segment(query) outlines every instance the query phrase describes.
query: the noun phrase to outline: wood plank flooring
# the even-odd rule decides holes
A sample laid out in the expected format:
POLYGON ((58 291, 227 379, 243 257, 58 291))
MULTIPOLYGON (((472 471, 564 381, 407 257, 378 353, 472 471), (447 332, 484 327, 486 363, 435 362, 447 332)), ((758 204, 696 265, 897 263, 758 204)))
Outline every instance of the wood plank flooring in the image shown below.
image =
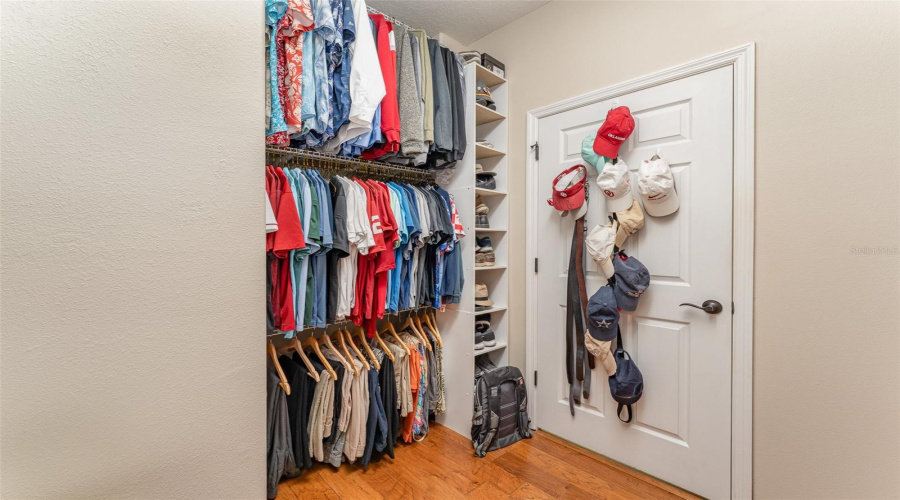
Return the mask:
POLYGON ((536 431, 535 437, 487 454, 485 458, 474 458, 470 440, 438 424, 433 424, 424 442, 395 445, 395 459, 377 457, 365 471, 358 465, 345 464, 336 469, 329 465, 319 464, 299 477, 280 482, 277 500, 355 499, 496 499, 501 498, 524 499, 548 499, 555 498, 578 499, 694 499, 698 497, 663 482, 571 444, 547 433, 536 431))

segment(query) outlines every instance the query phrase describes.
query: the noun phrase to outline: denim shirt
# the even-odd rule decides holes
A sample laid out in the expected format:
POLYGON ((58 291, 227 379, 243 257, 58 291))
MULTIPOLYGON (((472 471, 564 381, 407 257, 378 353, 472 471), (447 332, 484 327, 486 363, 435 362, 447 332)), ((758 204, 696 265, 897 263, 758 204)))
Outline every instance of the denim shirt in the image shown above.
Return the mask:
POLYGON ((331 131, 338 131, 342 125, 348 121, 351 103, 349 89, 349 80, 351 69, 351 49, 356 37, 356 25, 351 0, 342 0, 341 4, 342 14, 342 30, 340 28, 342 45, 339 60, 336 61, 333 90, 333 111, 331 131))
MULTIPOLYGON (((312 66, 315 110, 314 115, 304 119, 304 133, 307 146, 318 146, 324 143, 323 135, 330 120, 331 106, 331 89, 326 52, 327 46, 333 42, 335 35, 335 23, 329 0, 312 0, 312 7, 316 28, 311 32, 312 66)), ((304 39, 304 68, 306 68, 305 60, 307 45, 304 39)))

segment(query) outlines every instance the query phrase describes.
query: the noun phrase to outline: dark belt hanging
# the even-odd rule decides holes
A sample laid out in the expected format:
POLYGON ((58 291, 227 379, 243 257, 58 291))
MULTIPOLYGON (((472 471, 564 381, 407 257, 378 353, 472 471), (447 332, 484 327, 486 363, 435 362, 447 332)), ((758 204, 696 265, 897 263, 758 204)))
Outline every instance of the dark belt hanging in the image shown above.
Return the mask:
POLYGON ((585 217, 576 220, 574 227, 567 278, 566 352, 567 380, 570 386, 569 397, 570 412, 574 417, 574 408, 576 404, 580 405, 582 394, 585 399, 590 398, 591 370, 594 366, 594 359, 585 348, 584 340, 585 330, 584 320, 586 311, 587 297, 585 287, 583 269, 583 262, 585 217), (585 359, 588 363, 588 369, 585 369, 585 359))

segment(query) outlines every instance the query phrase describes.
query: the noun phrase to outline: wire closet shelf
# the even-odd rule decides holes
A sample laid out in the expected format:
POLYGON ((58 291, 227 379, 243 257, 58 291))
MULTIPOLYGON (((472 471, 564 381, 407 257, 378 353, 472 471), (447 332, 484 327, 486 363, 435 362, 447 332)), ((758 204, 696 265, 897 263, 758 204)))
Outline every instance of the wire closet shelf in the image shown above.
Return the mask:
POLYGON ((318 170, 324 174, 336 174, 375 178, 389 180, 400 180, 410 182, 433 182, 433 171, 381 162, 341 157, 312 150, 307 150, 288 147, 279 147, 267 146, 266 151, 266 164, 276 166, 318 170))

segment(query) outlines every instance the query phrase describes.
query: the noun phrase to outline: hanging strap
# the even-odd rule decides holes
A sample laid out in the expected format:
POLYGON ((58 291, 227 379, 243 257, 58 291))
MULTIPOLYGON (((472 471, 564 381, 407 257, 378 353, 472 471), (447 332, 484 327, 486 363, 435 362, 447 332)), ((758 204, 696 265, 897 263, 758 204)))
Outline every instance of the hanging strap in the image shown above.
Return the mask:
MULTIPOLYGON (((574 417, 576 404, 581 405, 581 382, 583 378, 583 356, 582 351, 578 350, 579 344, 579 331, 583 336, 583 326, 581 322, 579 298, 575 264, 577 241, 580 237, 576 223, 573 235, 567 277, 566 324, 565 334, 566 338, 566 357, 567 379, 569 386, 569 400, 570 412, 574 417)), ((583 337, 580 343, 583 350, 583 337)))
POLYGON ((584 247, 586 228, 586 218, 582 217, 576 221, 575 233, 578 235, 576 243, 575 260, 575 274, 579 292, 580 302, 579 319, 582 325, 582 330, 578 335, 578 350, 581 354, 582 358, 582 363, 586 360, 588 363, 588 370, 582 366, 583 380, 583 395, 586 400, 590 397, 591 372, 595 367, 594 358, 585 347, 584 342, 584 336, 586 332, 584 320, 587 316, 587 305, 588 299, 586 289, 584 274, 584 247))
POLYGON ((618 407, 617 411, 618 417, 622 422, 627 423, 631 423, 632 419, 632 404, 626 404, 618 403, 618 407), (622 419, 622 413, 623 409, 627 409, 627 419, 622 419))
MULTIPOLYGON (((627 423, 631 423, 633 414, 632 413, 632 405, 628 404, 618 403, 617 413, 618 417, 622 422, 627 423), (623 409, 627 409, 627 419, 622 419, 622 413, 623 409)), ((621 350, 623 354, 623 358, 626 356, 630 357, 624 349, 624 345, 623 340, 621 333, 621 329, 617 324, 617 351, 621 350)))

